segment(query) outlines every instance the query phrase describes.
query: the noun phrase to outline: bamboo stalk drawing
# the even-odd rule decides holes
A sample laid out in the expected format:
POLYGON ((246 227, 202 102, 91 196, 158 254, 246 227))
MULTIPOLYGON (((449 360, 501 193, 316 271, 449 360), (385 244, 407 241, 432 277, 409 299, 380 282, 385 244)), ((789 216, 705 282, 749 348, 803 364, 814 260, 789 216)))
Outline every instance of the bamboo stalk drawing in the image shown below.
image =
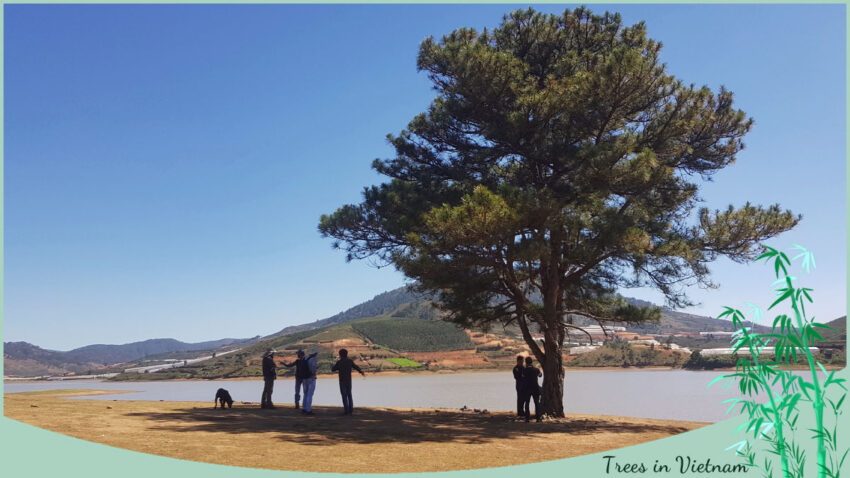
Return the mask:
MULTIPOLYGON (((717 377, 709 386, 722 381, 727 389, 736 381, 742 398, 733 398, 722 402, 731 404, 727 413, 740 406, 740 413, 747 413, 748 420, 735 431, 753 432, 753 443, 746 439, 732 445, 749 466, 760 468, 765 477, 773 476, 773 466, 768 456, 761 464, 757 463, 755 441, 766 440, 769 444, 768 452, 779 458, 782 477, 805 477, 806 457, 804 448, 795 435, 800 414, 800 403, 811 403, 816 428, 810 429, 817 444, 817 477, 822 478, 838 478, 850 449, 840 450, 838 443, 838 421, 846 394, 845 379, 835 377, 835 370, 830 372, 813 356, 812 347, 824 339, 817 329, 832 329, 807 317, 806 304, 813 304, 812 289, 795 285, 796 278, 788 273, 793 261, 784 252, 765 246, 765 252, 755 260, 772 263, 776 279, 776 297, 767 310, 772 310, 784 305, 790 308, 792 315, 780 314, 774 319, 770 333, 756 333, 753 319, 751 328, 746 326, 746 315, 737 309, 726 306, 718 318, 731 318, 736 331, 732 340, 733 353, 737 354, 744 349, 750 354, 739 358, 734 372, 717 377), (791 368, 801 360, 808 366, 808 380, 804 375, 792 373, 791 368), (830 427, 825 426, 824 414, 828 402, 835 423, 830 427), (827 396, 829 392, 836 389, 843 390, 835 400, 827 396), (760 394, 767 397, 767 403, 761 403, 760 394), (773 354, 766 352, 766 348, 773 345, 773 354)), ((801 251, 793 260, 801 259, 801 268, 808 273, 815 265, 813 254, 796 244, 793 249, 801 251)), ((762 312, 755 306, 755 316, 762 312)))

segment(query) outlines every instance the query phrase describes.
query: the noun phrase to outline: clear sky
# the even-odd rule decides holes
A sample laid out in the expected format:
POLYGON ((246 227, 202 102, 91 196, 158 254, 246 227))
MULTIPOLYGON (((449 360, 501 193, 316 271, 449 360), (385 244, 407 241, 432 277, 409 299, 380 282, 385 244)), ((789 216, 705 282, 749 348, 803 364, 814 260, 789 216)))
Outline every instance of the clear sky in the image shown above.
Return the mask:
MULTIPOLYGON (((514 5, 305 6, 301 5, 210 6, 206 5, 5 5, 5 270, 4 341, 29 341, 45 348, 65 350, 93 343, 121 343, 168 336, 189 342, 269 334, 287 326, 325 318, 405 282, 392 268, 377 269, 364 262, 347 263, 316 230, 319 215, 360 200, 361 188, 383 180, 368 167, 373 159, 392 155, 384 135, 398 132, 435 97, 427 79, 414 68, 419 42, 463 26, 494 27, 514 5)), ((796 242, 814 251, 817 268, 805 281, 815 289, 815 315, 827 322, 846 311, 846 68, 845 5, 590 5, 594 11, 620 11, 628 24, 645 19, 651 37, 663 42, 668 71, 686 82, 733 90, 737 105, 756 120, 738 161, 701 190, 707 207, 778 203, 805 216, 798 228, 768 243, 788 250, 796 242)), ((691 292, 703 305, 688 311, 715 316, 723 305, 770 304, 769 269, 720 261, 712 269, 720 290, 691 292)), ((637 289, 623 294, 657 300, 653 292, 637 289)), ((540 5, 538 11, 561 12, 564 6, 540 5)))

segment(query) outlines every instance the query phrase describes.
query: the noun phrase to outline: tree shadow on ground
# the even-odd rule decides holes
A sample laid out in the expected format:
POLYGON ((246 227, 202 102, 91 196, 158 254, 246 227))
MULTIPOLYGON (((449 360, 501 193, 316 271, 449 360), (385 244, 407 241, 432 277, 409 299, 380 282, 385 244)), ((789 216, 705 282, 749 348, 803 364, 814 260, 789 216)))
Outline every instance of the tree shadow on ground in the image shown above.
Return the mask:
POLYGON ((282 441, 312 445, 333 445, 339 443, 356 443, 360 444, 450 442, 477 444, 499 439, 521 438, 531 435, 566 434, 578 437, 603 433, 630 434, 658 433, 668 435, 690 431, 689 427, 648 423, 618 422, 614 419, 570 418, 537 423, 533 420, 529 423, 505 413, 487 414, 442 410, 409 410, 370 408, 356 408, 354 416, 343 416, 339 407, 314 407, 314 416, 306 416, 292 407, 269 410, 245 406, 226 410, 194 407, 164 412, 139 412, 127 414, 134 417, 141 417, 156 423, 151 429, 178 432, 220 432, 252 434, 267 433, 282 441))

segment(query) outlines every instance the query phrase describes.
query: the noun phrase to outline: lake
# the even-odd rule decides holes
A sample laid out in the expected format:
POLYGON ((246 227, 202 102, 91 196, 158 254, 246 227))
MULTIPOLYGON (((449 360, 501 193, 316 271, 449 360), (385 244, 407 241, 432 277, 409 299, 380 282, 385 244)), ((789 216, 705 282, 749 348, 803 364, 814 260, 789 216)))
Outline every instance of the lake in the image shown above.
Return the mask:
MULTIPOLYGON (((735 394, 736 389, 725 390, 718 384, 705 388, 720 372, 669 370, 567 370, 565 376, 565 411, 569 413, 611 415, 712 422, 724 420, 727 406, 719 403, 735 394)), ((494 410, 514 410, 517 403, 511 371, 499 372, 420 375, 370 376, 353 378, 354 406, 416 407, 421 408, 474 408, 494 410)), ((113 382, 69 380, 25 383, 4 382, 4 393, 61 389, 133 390, 137 393, 90 397, 95 399, 171 401, 209 401, 211 407, 215 392, 219 387, 228 389, 235 401, 259 402, 262 389, 262 380, 226 380, 159 382, 113 382)), ((341 406, 337 378, 319 378, 313 404, 341 406)), ((274 389, 274 402, 280 405, 292 406, 294 397, 294 379, 278 379, 274 389)))

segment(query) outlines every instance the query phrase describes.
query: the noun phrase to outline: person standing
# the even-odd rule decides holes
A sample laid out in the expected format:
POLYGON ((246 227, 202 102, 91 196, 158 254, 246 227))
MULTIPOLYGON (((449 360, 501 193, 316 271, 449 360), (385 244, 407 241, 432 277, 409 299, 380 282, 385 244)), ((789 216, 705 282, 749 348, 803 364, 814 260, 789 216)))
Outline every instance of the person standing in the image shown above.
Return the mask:
POLYGON ((338 371, 339 377, 340 392, 341 392, 344 410, 344 415, 351 415, 353 411, 352 384, 351 377, 352 369, 357 370, 361 375, 365 376, 364 372, 354 363, 352 359, 348 358, 348 353, 346 349, 340 349, 339 352, 340 359, 332 366, 332 371, 338 371))
POLYGON ((299 349, 297 352, 297 356, 296 360, 290 363, 283 363, 284 366, 289 367, 296 366, 295 377, 295 408, 299 409, 302 387, 304 387, 304 379, 309 378, 310 374, 307 359, 303 350, 299 349))
POLYGON ((537 379, 542 376, 542 372, 533 365, 533 360, 530 356, 525 359, 526 366, 523 370, 524 400, 523 403, 525 421, 528 422, 530 418, 530 402, 533 398, 535 409, 536 421, 539 422, 542 420, 540 412, 540 406, 539 402, 540 394, 540 390, 537 379))
POLYGON ((274 355, 275 351, 269 348, 263 356, 262 363, 262 367, 264 382, 264 387, 261 398, 261 408, 268 409, 273 409, 272 397, 274 382, 276 378, 276 368, 274 360, 274 355))
POLYGON ((513 370, 513 374, 515 381, 515 386, 517 398, 517 416, 524 416, 524 406, 523 383, 524 358, 520 355, 516 357, 517 362, 513 370))
POLYGON ((316 382, 316 376, 318 368, 318 362, 317 357, 318 351, 315 347, 311 349, 311 354, 306 360, 309 376, 303 380, 304 390, 303 413, 307 415, 313 415, 312 408, 312 401, 315 390, 316 382))

